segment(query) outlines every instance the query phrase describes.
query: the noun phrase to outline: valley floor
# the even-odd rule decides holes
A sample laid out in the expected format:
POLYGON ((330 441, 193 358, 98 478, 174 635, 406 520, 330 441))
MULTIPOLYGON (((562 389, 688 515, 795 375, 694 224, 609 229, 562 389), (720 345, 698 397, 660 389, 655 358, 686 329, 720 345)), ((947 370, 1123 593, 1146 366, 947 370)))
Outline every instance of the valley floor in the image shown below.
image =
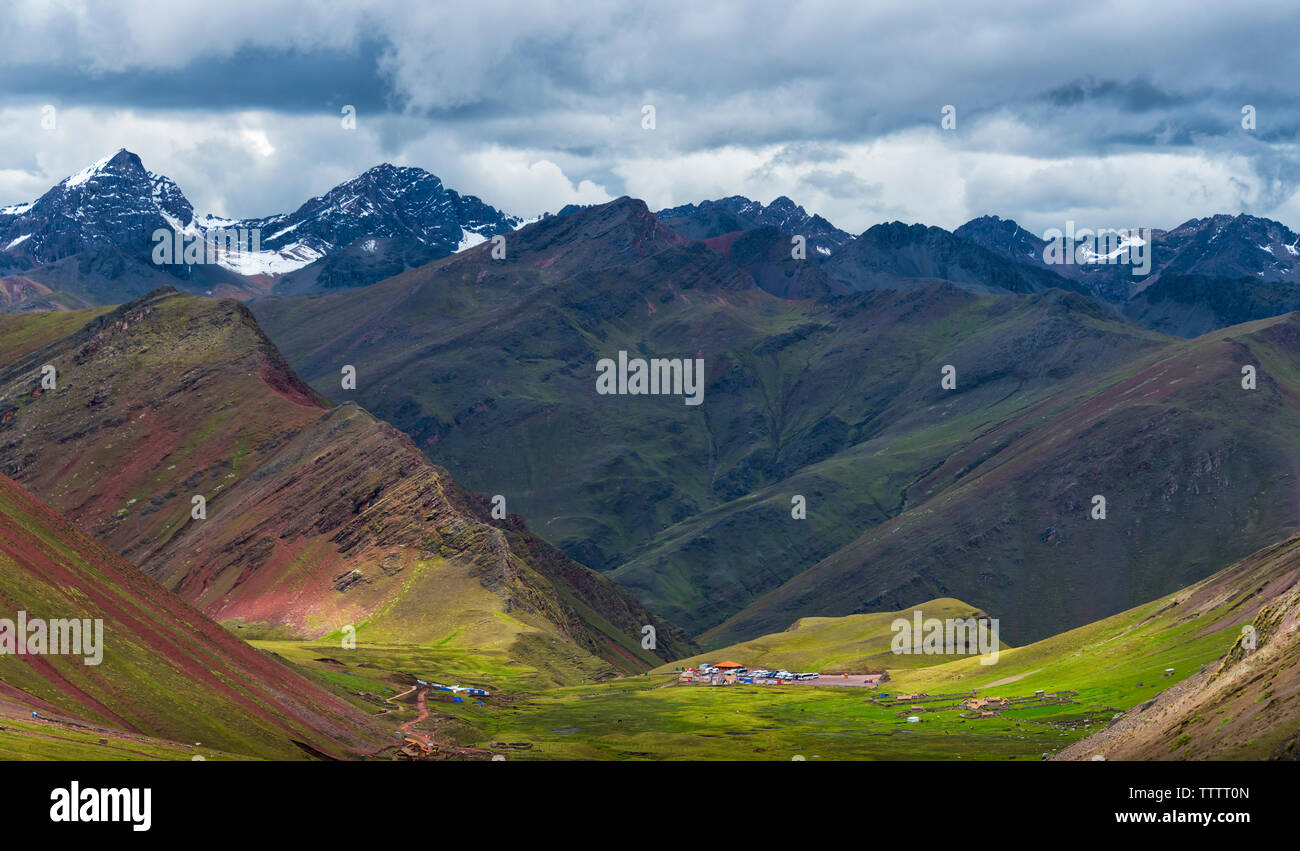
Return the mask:
MULTIPOLYGON (((361 646, 348 652, 329 645, 283 641, 254 642, 326 685, 383 713, 386 698, 408 693, 417 680, 487 688, 491 696, 479 699, 432 691, 427 694, 428 720, 409 727, 428 735, 444 748, 469 747, 506 755, 508 759, 703 760, 1040 760, 1105 727, 1119 716, 1218 659, 1231 644, 1231 633, 1219 632, 1195 637, 1141 609, 1054 640, 1055 646, 1034 645, 1004 651, 999 665, 983 666, 974 658, 891 672, 892 679, 879 689, 836 686, 832 677, 801 685, 679 685, 674 673, 658 673, 569 686, 545 685, 524 667, 486 656, 470 657, 411 648, 361 646), (964 702, 974 690, 982 698, 1008 698, 1013 703, 984 717, 964 702), (898 695, 923 695, 899 701, 898 695)), ((416 717, 413 702, 395 720, 407 723, 416 717)))

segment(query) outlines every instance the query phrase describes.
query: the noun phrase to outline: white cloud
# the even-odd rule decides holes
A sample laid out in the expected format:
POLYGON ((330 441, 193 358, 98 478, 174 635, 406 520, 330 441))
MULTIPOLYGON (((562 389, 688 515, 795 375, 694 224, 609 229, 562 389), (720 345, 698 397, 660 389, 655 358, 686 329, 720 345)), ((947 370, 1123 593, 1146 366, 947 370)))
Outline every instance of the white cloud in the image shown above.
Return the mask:
POLYGON ((115 111, 69 109, 59 112, 58 129, 44 138, 33 158, 28 152, 29 139, 39 130, 39 110, 0 109, 0 156, 9 161, 30 163, 30 167, 0 170, 0 206, 33 200, 60 180, 123 146, 139 155, 147 168, 173 178, 186 194, 198 213, 240 218, 284 212, 381 162, 418 166, 439 175, 447 186, 517 215, 532 216, 570 204, 602 203, 614 196, 592 180, 571 180, 561 166, 541 152, 475 145, 434 130, 401 143, 396 150, 384 150, 382 121, 360 121, 356 131, 344 131, 333 116, 289 116, 257 111, 227 114, 115 111))
MULTIPOLYGON (((615 170, 633 195, 658 208, 738 193, 765 202, 784 194, 854 234, 876 223, 895 219, 952 229, 981 214, 1015 217, 1021 225, 1040 233, 1048 227, 1061 227, 1067 219, 1096 226, 1170 228, 1186 220, 1225 211, 1247 211, 1300 223, 1295 214, 1300 196, 1290 195, 1280 206, 1266 203, 1267 181, 1254 172, 1251 159, 1235 153, 1175 149, 1165 152, 1133 151, 1106 155, 1046 157, 967 149, 939 130, 907 130, 864 144, 839 146, 837 158, 802 162, 783 159, 780 145, 756 149, 733 147, 621 163, 615 170), (829 190, 824 178, 829 171, 871 189, 860 197, 829 190)), ((1011 133, 1031 133, 1031 129, 1014 127, 1001 120, 1001 126, 1011 133)))
MULTIPOLYGON (((1293 142, 1266 136, 1300 123, 1300 102, 1283 87, 1300 49, 1292 34, 1299 13, 1284 4, 1246 2, 1208 15, 1181 15, 1173 2, 1076 4, 1043 16, 1031 0, 1010 0, 993 16, 975 4, 917 0, 889 4, 673 0, 592 10, 559 0, 518 3, 488 0, 469 6, 329 0, 304 14, 300 3, 275 0, 182 3, 19 0, 9 5, 0 76, 23 63, 56 63, 86 97, 60 108, 57 133, 39 131, 39 104, 0 109, 0 204, 30 200, 59 179, 123 145, 141 154, 147 166, 175 178, 200 211, 242 217, 284 211, 383 160, 427 168, 454 188, 522 216, 631 193, 654 208, 737 193, 767 201, 783 193, 849 231, 894 218, 952 227, 974 215, 998 212, 1037 230, 1068 216, 1168 227, 1190 217, 1242 210, 1299 221, 1300 162, 1293 142), (265 104, 224 113, 205 109, 201 92, 187 108, 160 109, 147 92, 124 86, 134 107, 112 110, 95 101, 98 81, 109 72, 180 69, 207 58, 236 56, 241 49, 355 51, 367 39, 381 45, 377 75, 390 83, 396 106, 362 105, 356 131, 341 131, 336 103, 265 104), (1259 103, 1260 133, 1239 132, 1237 100, 1259 103), (948 102, 958 107, 958 130, 941 134, 938 109, 948 102), (641 104, 657 106, 657 130, 640 129, 641 104), (815 162, 791 153, 816 149, 815 162)), ((17 87, 25 99, 43 95, 17 87)))
POLYGON ((504 149, 495 147, 480 152, 468 154, 459 161, 456 171, 462 176, 461 191, 493 199, 490 203, 517 215, 531 217, 546 211, 554 212, 567 204, 585 204, 602 203, 613 198, 605 188, 589 180, 583 180, 575 184, 561 169, 559 165, 532 152, 504 149))

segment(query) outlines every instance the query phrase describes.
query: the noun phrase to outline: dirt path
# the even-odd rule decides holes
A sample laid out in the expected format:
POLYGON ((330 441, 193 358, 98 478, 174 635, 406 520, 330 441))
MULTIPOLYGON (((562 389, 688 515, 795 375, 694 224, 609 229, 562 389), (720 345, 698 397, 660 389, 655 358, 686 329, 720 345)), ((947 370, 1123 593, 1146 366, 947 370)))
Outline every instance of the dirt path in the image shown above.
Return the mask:
MULTIPOLYGON (((475 747, 459 746, 444 742, 438 742, 429 735, 413 729, 416 725, 428 720, 430 716, 427 699, 428 687, 419 690, 416 700, 417 712, 416 718, 400 724, 398 728, 404 735, 415 739, 430 747, 437 747, 443 756, 456 756, 481 759, 494 757, 494 752, 475 747)), ((394 702, 416 690, 414 686, 405 692, 387 700, 394 702)))
POLYGON ((1010 684, 1018 681, 1032 674, 1037 673, 1043 669, 1035 669, 1035 670, 1012 676, 990 683, 984 689, 994 688, 1010 684))
MULTIPOLYGON (((405 709, 396 701, 415 690, 416 686, 412 686, 411 688, 404 692, 393 697, 383 699, 392 703, 397 707, 399 711, 405 709)), ((379 711, 374 717, 380 717, 395 711, 387 708, 379 711)))
POLYGON ((403 733, 419 739, 427 746, 433 744, 427 735, 411 730, 413 726, 428 719, 429 715, 426 698, 428 689, 426 688, 419 691, 417 698, 417 707, 418 713, 417 718, 401 724, 399 728, 403 733))
POLYGON ((406 691, 387 699, 388 701, 398 705, 400 710, 401 707, 398 701, 403 697, 416 690, 417 686, 413 685, 406 691))

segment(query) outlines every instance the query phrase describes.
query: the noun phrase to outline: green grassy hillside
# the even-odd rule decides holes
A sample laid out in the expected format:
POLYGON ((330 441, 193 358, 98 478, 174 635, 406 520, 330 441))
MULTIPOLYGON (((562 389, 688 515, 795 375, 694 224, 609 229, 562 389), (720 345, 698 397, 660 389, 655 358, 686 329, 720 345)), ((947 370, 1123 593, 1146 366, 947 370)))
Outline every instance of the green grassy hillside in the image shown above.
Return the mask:
MULTIPOLYGON (((442 705, 462 743, 514 743, 506 752, 513 759, 794 759, 1038 759, 1061 751, 1115 722, 1118 729, 1168 697, 1200 692, 1201 679, 1218 671, 1224 685, 1206 689, 1199 709, 1165 720, 1152 747, 1138 751, 1117 750, 1111 758, 1160 758, 1222 756, 1266 757, 1284 747, 1296 721, 1294 676, 1299 539, 1290 539, 1230 567, 1193 586, 1107 618, 1022 647, 1003 647, 995 664, 984 666, 976 656, 916 667, 917 656, 886 664, 892 679, 879 689, 818 685, 754 686, 678 685, 672 670, 600 684, 526 692, 493 706, 442 705), (985 718, 961 703, 972 695, 1012 701, 985 718), (1243 626, 1252 624, 1260 631, 1260 655, 1244 659, 1239 644, 1243 626)), ((721 651, 734 656, 798 642, 797 631, 768 636, 721 651)), ((859 631, 870 620, 857 616, 809 622, 822 636, 859 631)))
POLYGON ((908 610, 823 618, 813 617, 801 618, 783 632, 774 633, 679 660, 657 669, 660 674, 683 666, 693 666, 711 661, 732 660, 748 666, 802 672, 845 673, 877 673, 901 667, 925 667, 935 665, 939 659, 934 655, 893 653, 890 645, 897 633, 890 628, 896 619, 912 620, 914 611, 921 611, 924 619, 981 619, 987 614, 956 599, 947 598, 928 601, 908 610))
MULTIPOLYGON (((85 756, 68 742, 85 737, 74 721, 124 732, 262 758, 300 759, 313 753, 343 757, 375 748, 382 737, 369 718, 347 703, 252 649, 100 544, 91 540, 6 477, 0 477, 0 616, 15 622, 21 610, 30 618, 102 621, 102 657, 98 664, 86 665, 87 653, 63 655, 0 654, 0 714, 25 717, 24 727, 7 724, 0 748, 15 748, 14 735, 29 735, 31 752, 45 756, 85 756)), ((104 758, 121 756, 105 749, 104 758)))
POLYGON ((1300 528, 1300 496, 1294 485, 1300 474, 1300 314, 1289 314, 1178 342, 1064 389, 1024 412, 998 421, 926 474, 911 490, 916 502, 701 637, 706 646, 780 629, 799 617, 901 607, 945 593, 967 600, 1001 619, 1008 641, 1044 636, 1186 586, 1300 528), (1256 368, 1257 390, 1242 389, 1242 366, 1256 368), (1106 519, 1092 518, 1096 495, 1106 498, 1106 519))

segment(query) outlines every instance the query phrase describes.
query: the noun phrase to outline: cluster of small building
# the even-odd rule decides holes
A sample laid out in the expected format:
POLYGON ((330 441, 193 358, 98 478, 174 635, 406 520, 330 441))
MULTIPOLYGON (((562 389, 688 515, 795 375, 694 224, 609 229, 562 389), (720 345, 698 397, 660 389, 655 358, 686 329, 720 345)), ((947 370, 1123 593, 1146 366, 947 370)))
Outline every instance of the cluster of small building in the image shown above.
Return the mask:
POLYGON ((427 686, 433 690, 448 692, 455 694, 463 693, 471 695, 482 696, 488 696, 489 692, 483 689, 456 685, 447 685, 429 682, 417 678, 417 682, 422 686, 427 686))
POLYGON ((978 717, 985 718, 994 717, 998 712, 1003 711, 1012 707, 1012 702, 1009 698, 997 697, 984 698, 972 696, 958 705, 978 717))
POLYGON ((749 684, 781 684, 792 682, 817 679, 821 674, 813 672, 796 673, 783 670, 750 669, 746 666, 730 661, 724 661, 713 664, 702 664, 696 668, 686 668, 679 672, 679 683, 700 683, 714 685, 749 684))

